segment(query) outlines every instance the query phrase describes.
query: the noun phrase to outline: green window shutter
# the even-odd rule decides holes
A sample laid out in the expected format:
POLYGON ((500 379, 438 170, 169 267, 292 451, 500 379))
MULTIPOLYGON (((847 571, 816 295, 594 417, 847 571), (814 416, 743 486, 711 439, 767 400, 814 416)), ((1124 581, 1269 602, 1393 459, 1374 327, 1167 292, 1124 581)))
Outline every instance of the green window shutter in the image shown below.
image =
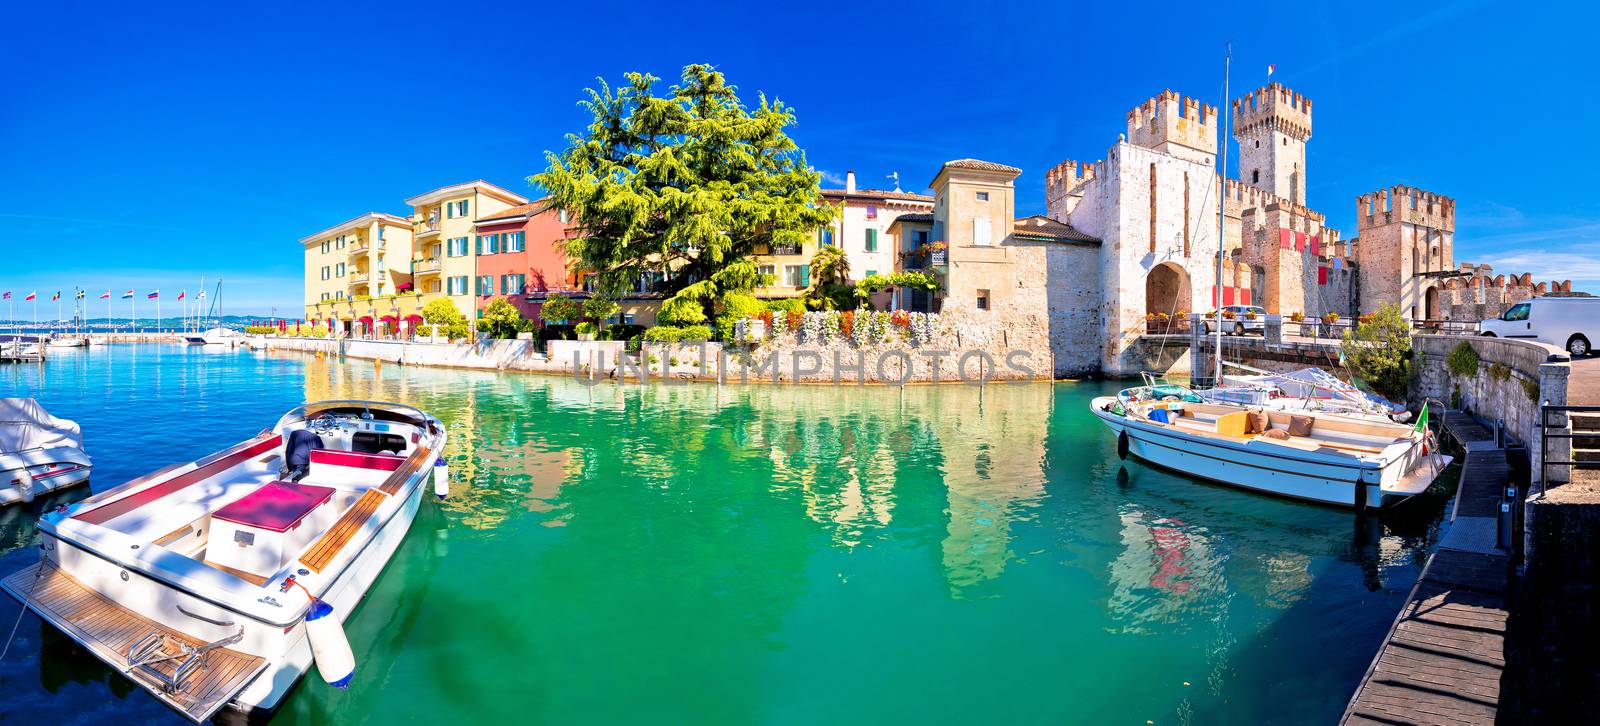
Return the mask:
POLYGON ((873 252, 877 251, 878 230, 874 229, 866 229, 866 252, 873 252))
POLYGON ((867 277, 871 277, 877 274, 878 273, 874 270, 870 270, 870 269, 866 271, 865 276, 867 277))
POLYGON ((478 234, 475 238, 475 250, 476 254, 481 255, 483 254, 483 236, 478 234))
POLYGON ((809 286, 810 282, 810 264, 800 265, 800 274, 801 278, 800 283, 801 287, 809 286))

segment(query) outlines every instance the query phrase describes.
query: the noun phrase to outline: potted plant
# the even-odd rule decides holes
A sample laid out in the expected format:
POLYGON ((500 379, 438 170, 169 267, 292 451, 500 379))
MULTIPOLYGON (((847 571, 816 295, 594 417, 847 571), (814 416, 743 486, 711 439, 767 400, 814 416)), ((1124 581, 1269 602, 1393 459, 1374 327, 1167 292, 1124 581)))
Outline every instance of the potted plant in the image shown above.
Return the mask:
POLYGON ((930 265, 936 267, 945 266, 948 261, 948 246, 946 242, 942 241, 936 241, 927 245, 928 254, 930 261, 930 265))
POLYGON ((578 341, 595 341, 598 327, 593 322, 585 321, 577 324, 574 329, 578 341))
POLYGON ((1323 334, 1328 337, 1335 337, 1334 327, 1337 323, 1340 317, 1338 313, 1334 312, 1327 312, 1322 317, 1323 329, 1323 334))

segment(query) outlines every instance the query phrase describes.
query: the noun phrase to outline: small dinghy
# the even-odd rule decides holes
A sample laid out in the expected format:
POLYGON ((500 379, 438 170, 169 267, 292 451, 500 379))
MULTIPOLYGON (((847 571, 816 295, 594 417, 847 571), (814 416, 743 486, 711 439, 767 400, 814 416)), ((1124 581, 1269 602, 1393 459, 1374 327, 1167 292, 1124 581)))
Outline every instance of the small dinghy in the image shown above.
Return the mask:
POLYGON ((198 724, 228 706, 252 720, 270 715, 314 663, 325 682, 343 688, 355 676, 356 664, 341 625, 365 595, 408 530, 426 490, 439 487, 435 465, 447 440, 443 425, 432 416, 402 404, 326 400, 291 410, 269 431, 197 461, 167 467, 41 517, 42 561, 4 579, 3 587, 47 621, 167 705, 198 724))
POLYGON ((1438 452, 1425 415, 1416 427, 1322 413, 1293 414, 1274 410, 1210 402, 1184 386, 1163 384, 1125 389, 1117 395, 1093 398, 1090 411, 1118 435, 1118 452, 1195 477, 1224 484, 1320 503, 1360 509, 1384 507, 1426 491, 1452 459, 1438 452))
POLYGON ((0 506, 21 502, 29 502, 43 494, 84 482, 89 478, 92 462, 82 449, 81 433, 76 422, 51 416, 37 401, 31 398, 0 398, 0 506))

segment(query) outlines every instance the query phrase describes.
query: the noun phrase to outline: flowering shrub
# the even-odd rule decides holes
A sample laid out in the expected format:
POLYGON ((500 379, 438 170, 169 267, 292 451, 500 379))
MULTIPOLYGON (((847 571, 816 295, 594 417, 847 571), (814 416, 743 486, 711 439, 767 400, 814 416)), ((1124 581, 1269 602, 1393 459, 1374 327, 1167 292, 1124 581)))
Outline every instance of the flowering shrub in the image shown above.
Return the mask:
POLYGON ((1301 322, 1305 320, 1305 313, 1297 311, 1290 315, 1291 321, 1296 322, 1301 322))
MULTIPOLYGON (((923 313, 909 313, 905 311, 886 312, 865 310, 851 311, 816 311, 795 315, 774 315, 768 335, 774 337, 790 334, 795 335, 797 341, 804 344, 825 346, 841 340, 862 347, 886 343, 901 338, 917 346, 928 344, 934 338, 937 316, 923 313), (788 323, 796 318, 799 322, 791 328, 788 323)), ((764 320, 765 315, 757 314, 738 321, 735 327, 735 338, 740 342, 759 342, 752 334, 755 320, 764 320)))
POLYGON ((891 315, 891 323, 896 327, 903 329, 909 328, 910 320, 909 315, 906 311, 900 310, 896 310, 891 315))
POLYGON ((792 331, 799 330, 804 322, 804 313, 797 310, 790 310, 786 312, 786 320, 787 328, 792 331))
POLYGON ((855 313, 854 311, 845 311, 840 313, 838 323, 840 335, 845 338, 851 338, 853 334, 855 313))
POLYGON ((911 343, 918 346, 924 345, 931 341, 933 337, 934 321, 933 316, 923 313, 911 313, 908 322, 911 334, 911 343))

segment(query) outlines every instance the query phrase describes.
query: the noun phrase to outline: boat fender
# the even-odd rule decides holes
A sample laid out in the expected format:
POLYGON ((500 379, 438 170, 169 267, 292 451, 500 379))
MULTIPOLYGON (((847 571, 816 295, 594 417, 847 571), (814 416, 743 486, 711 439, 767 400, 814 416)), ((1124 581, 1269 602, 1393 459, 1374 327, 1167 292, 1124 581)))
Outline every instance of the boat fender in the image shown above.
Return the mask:
POLYGON ((1119 458, 1124 460, 1128 457, 1129 449, 1129 443, 1127 431, 1123 430, 1119 432, 1117 443, 1117 451, 1119 458))
POLYGON ((35 480, 25 464, 20 470, 16 485, 18 487, 20 499, 22 503, 30 503, 34 501, 35 497, 35 480))
POLYGON ((443 500, 449 493, 448 465, 442 456, 435 461, 433 474, 434 492, 439 499, 443 500))
POLYGON ((343 627, 334 616, 334 607, 319 599, 314 599, 305 620, 307 634, 318 670, 328 684, 340 689, 347 689, 353 678, 355 671, 355 660, 343 627))

